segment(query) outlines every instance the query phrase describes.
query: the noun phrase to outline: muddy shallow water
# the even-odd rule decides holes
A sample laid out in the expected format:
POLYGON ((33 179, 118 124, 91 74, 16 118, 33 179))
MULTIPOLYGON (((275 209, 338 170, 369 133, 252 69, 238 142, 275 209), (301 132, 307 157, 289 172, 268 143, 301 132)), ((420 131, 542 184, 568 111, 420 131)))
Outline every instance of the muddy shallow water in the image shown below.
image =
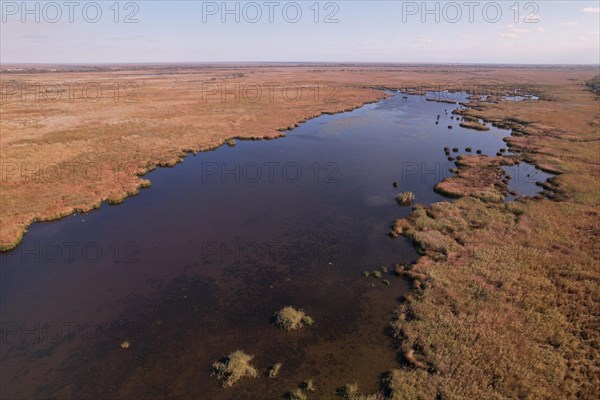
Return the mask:
MULTIPOLYGON (((236 146, 190 156, 174 168, 161 168, 148 174, 152 187, 118 205, 48 223, 33 224, 19 248, 2 256, 0 275, 0 307, 2 323, 1 398, 117 398, 278 399, 305 379, 313 378, 318 388, 314 398, 332 398, 336 386, 356 381, 365 393, 377 390, 382 373, 399 365, 387 329, 395 303, 409 288, 407 283, 389 273, 383 275, 391 284, 362 276, 363 271, 417 259, 411 243, 402 238, 391 239, 386 235, 394 219, 408 215, 410 207, 399 207, 393 198, 400 191, 413 191, 419 204, 448 200, 433 192, 433 185, 451 174, 443 147, 459 147, 462 155, 468 146, 494 156, 508 132, 491 127, 489 133, 463 129, 451 112, 457 105, 424 101, 424 97, 397 95, 348 113, 318 117, 289 132, 288 137, 269 141, 238 141, 236 146), (272 363, 284 363, 278 379, 245 380, 225 391, 210 374, 209 363, 239 348, 255 356, 253 363, 263 374, 272 363), (270 324, 273 313, 287 304, 303 309, 316 320, 315 326, 287 334, 270 324), (131 344, 127 350, 120 347, 125 339, 131 344)), ((453 94, 454 100, 464 101, 466 94, 453 94)), ((533 182, 523 185, 523 190, 533 190, 533 182)))

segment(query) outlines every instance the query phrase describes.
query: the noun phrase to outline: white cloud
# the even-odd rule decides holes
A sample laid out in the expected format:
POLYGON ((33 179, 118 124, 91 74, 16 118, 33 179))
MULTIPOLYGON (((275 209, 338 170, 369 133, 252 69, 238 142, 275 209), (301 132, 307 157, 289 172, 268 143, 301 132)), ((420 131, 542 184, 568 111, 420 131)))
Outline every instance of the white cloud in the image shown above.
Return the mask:
POLYGON ((500 37, 505 38, 516 38, 519 36, 513 33, 507 33, 505 34, 501 34, 500 37))
POLYGON ((522 29, 517 28, 509 30, 514 33, 527 33, 531 31, 528 29, 522 29))
POLYGON ((559 24, 562 26, 577 26, 578 24, 578 22, 576 21, 569 21, 567 22, 563 22, 559 24))
POLYGON ((587 13, 596 14, 600 13, 600 7, 587 7, 582 9, 582 12, 587 13))
POLYGON ((536 29, 538 30, 537 31, 542 33, 547 31, 544 29, 546 28, 540 27, 536 29))

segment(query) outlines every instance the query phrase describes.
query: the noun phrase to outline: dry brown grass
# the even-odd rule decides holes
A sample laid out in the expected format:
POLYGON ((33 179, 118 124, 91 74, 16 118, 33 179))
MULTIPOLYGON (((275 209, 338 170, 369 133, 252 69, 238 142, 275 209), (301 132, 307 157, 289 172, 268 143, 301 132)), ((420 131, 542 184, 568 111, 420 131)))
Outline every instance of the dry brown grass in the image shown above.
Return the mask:
POLYGON ((242 351, 238 350, 219 361, 215 361, 211 366, 212 372, 218 379, 223 380, 222 384, 224 388, 228 388, 232 386, 242 378, 256 378, 258 374, 257 370, 250 363, 253 358, 253 356, 247 354, 242 351))
POLYGON ((314 320, 309 316, 305 314, 304 310, 298 310, 290 306, 286 306, 280 310, 275 314, 275 324, 282 329, 289 331, 299 329, 305 326, 310 326, 314 324, 314 320))
POLYGON ((466 122, 461 122, 459 125, 464 128, 466 128, 481 131, 489 131, 490 129, 489 127, 485 125, 478 122, 472 121, 464 121, 466 122))
POLYGON ((501 165, 513 165, 513 160, 503 157, 491 157, 476 155, 461 156, 456 163, 458 167, 457 171, 457 175, 446 178, 435 185, 434 190, 439 193, 449 197, 454 197, 473 196, 488 201, 502 201, 508 192, 508 187, 501 179, 505 175, 501 165))
POLYGON ((404 193, 400 193, 396 196, 396 200, 399 205, 403 206, 407 206, 411 204, 415 201, 415 197, 414 193, 410 192, 402 192, 404 193))
POLYGON ((507 204, 483 201, 474 193, 450 203, 439 203, 427 208, 417 207, 409 218, 395 222, 395 231, 412 238, 424 255, 415 265, 396 270, 413 280, 415 290, 399 306, 392 326, 405 358, 406 366, 391 373, 386 382, 394 399, 507 399, 520 398, 543 399, 591 399, 600 397, 600 261, 599 196, 600 134, 594 125, 598 111, 598 101, 580 85, 565 80, 561 85, 542 85, 546 97, 554 101, 514 103, 477 103, 476 108, 464 112, 516 130, 508 142, 514 149, 524 151, 524 157, 547 169, 560 172, 547 195, 555 200, 530 200, 507 204))

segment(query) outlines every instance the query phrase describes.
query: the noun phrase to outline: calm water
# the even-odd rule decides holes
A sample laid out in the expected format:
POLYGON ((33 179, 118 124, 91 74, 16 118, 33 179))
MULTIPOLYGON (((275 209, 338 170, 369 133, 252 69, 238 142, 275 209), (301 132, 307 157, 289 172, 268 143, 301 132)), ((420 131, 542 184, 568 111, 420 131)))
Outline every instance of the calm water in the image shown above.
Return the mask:
MULTIPOLYGON (((460 128, 451 113, 454 105, 424 101, 423 97, 394 95, 388 99, 348 113, 316 118, 289 132, 289 137, 270 141, 238 141, 237 145, 191 156, 174 168, 158 169, 147 175, 153 187, 117 206, 104 205, 90 214, 77 214, 55 222, 33 224, 19 248, 2 256, 0 275, 0 308, 2 320, 1 367, 1 398, 114 398, 277 399, 307 378, 313 378, 319 389, 314 398, 333 398, 335 388, 347 382, 357 382, 365 392, 376 390, 382 373, 397 366, 395 344, 386 333, 396 300, 408 291, 407 283, 388 272, 389 287, 376 279, 362 277, 363 271, 415 260, 417 255, 408 240, 386 236, 394 220, 411 212, 394 203, 398 191, 413 191, 420 204, 447 200, 432 191, 434 184, 450 174, 443 147, 471 147, 492 155, 505 145, 501 139, 509 133, 495 128, 485 133, 460 128), (283 362, 280 378, 243 381, 227 391, 208 373, 211 362, 239 348, 255 356, 254 365, 264 373, 274 362, 283 362), (303 309, 317 321, 315 326, 290 334, 271 326, 272 313, 287 304, 303 309), (126 339, 131 345, 126 351, 119 346, 126 339)), ((529 182, 521 190, 539 190, 529 182)))

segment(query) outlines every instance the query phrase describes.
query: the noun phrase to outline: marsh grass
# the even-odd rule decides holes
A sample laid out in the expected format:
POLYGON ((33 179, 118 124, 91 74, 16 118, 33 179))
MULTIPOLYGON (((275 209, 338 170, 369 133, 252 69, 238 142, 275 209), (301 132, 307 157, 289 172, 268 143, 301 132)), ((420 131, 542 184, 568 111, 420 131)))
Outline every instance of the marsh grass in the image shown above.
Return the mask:
POLYGON ((404 193, 400 193, 396 196, 396 200, 400 206, 407 206, 413 203, 415 199, 415 197, 414 193, 410 192, 402 192, 404 193))
POLYGON ((343 386, 337 389, 337 394, 341 397, 345 399, 349 400, 353 399, 353 397, 358 395, 359 393, 359 388, 357 383, 348 383, 343 386))
POLYGON ((316 390, 316 386, 314 383, 313 379, 308 379, 303 382, 302 383, 300 386, 304 391, 312 392, 316 390))
POLYGON ((464 128, 471 129, 479 131, 489 131, 490 129, 489 127, 485 125, 478 122, 466 121, 467 122, 462 122, 461 121, 460 126, 464 128))
POLYGON ((213 362, 211 366, 212 371, 211 375, 216 375, 217 379, 224 380, 222 384, 224 388, 228 388, 232 386, 242 378, 256 378, 258 374, 257 370, 250 363, 253 358, 253 356, 247 354, 240 350, 237 350, 221 360, 213 362))
POLYGON ((272 379, 277 377, 279 375, 281 367, 282 367, 282 363, 276 363, 269 368, 267 372, 267 376, 272 379))
POLYGON ((290 331, 302 328, 304 326, 310 326, 314 324, 313 318, 305 314, 303 310, 298 310, 290 306, 288 306, 283 308, 275 314, 275 325, 287 331, 290 331))
POLYGON ((299 388, 297 388, 290 391, 286 394, 285 398, 289 400, 307 400, 308 398, 304 392, 299 388))

